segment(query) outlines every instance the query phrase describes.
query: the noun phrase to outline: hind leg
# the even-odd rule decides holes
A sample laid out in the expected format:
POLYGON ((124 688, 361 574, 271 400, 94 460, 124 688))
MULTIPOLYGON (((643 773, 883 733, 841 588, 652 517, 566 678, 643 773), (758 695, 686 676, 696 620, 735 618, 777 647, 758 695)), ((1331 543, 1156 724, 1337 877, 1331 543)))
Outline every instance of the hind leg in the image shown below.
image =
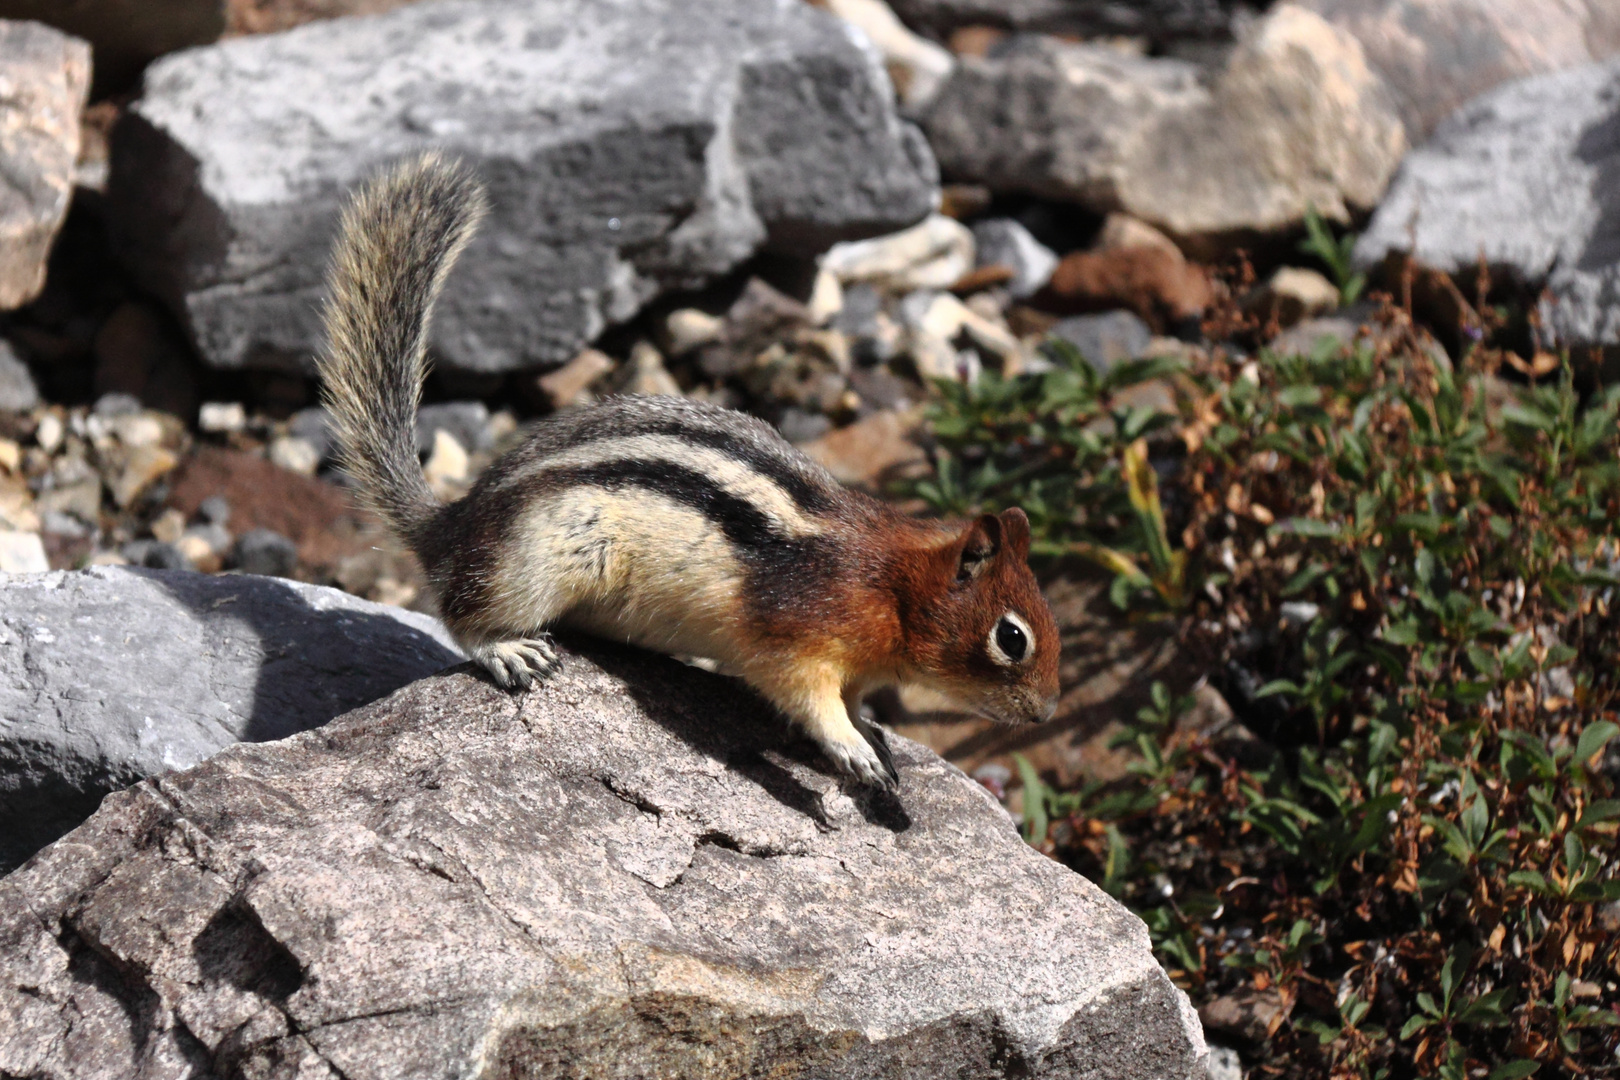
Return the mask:
POLYGON ((553 623, 568 610, 572 597, 562 590, 552 587, 504 591, 499 608, 485 607, 477 621, 446 619, 447 627, 469 658, 487 670, 497 684, 508 690, 526 690, 555 673, 560 667, 560 657, 551 636, 542 629, 553 623))
POLYGON ((487 670, 499 685, 508 690, 527 690, 537 681, 542 681, 560 669, 560 660, 550 636, 543 634, 538 636, 509 638, 465 645, 469 657, 487 670))

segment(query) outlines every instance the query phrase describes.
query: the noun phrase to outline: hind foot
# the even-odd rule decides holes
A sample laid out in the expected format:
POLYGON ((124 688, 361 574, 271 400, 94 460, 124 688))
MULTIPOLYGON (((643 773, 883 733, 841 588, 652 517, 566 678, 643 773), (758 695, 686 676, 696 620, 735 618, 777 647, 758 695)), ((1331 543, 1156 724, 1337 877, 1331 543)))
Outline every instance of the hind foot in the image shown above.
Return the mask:
POLYGON ((561 664, 555 648, 548 636, 520 638, 490 642, 468 647, 469 656, 487 670, 499 685, 508 690, 527 690, 537 681, 542 681, 560 668, 561 664))

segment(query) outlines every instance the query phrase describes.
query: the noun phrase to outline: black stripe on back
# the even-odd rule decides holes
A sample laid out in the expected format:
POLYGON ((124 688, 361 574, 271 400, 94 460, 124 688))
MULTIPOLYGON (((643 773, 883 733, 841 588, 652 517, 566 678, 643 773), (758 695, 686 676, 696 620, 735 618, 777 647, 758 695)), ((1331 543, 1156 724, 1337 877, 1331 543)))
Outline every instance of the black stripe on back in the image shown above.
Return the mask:
POLYGON ((581 424, 568 448, 580 447, 596 442, 641 435, 672 436, 693 444, 717 450, 777 484, 800 509, 810 514, 825 514, 836 506, 836 496, 792 466, 785 456, 799 453, 784 442, 780 453, 719 428, 705 426, 690 419, 665 415, 630 418, 623 414, 605 414, 598 421, 581 424))
POLYGON ((595 465, 544 469, 533 478, 542 487, 592 486, 611 491, 632 487, 650 490, 696 510, 719 528, 729 541, 740 548, 745 555, 762 554, 772 547, 799 546, 800 540, 777 530, 768 516, 748 500, 728 492, 714 480, 684 466, 658 461, 620 460, 595 465))
POLYGON ((720 451, 775 483, 786 493, 799 509, 812 514, 825 514, 833 509, 835 501, 830 493, 807 478, 780 457, 745 440, 740 440, 722 431, 665 424, 645 433, 656 435, 678 435, 690 442, 720 451))

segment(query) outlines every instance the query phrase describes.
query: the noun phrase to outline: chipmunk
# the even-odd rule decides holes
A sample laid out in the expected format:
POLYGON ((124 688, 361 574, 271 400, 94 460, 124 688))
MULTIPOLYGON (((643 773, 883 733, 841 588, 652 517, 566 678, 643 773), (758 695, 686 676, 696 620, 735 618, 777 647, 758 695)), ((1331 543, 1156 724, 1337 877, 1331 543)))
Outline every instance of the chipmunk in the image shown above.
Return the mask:
POLYGON ((482 474, 465 498, 441 504, 427 488, 415 449, 414 425, 426 372, 429 319, 444 280, 486 209, 484 190, 464 167, 430 154, 396 168, 362 190, 345 211, 328 278, 327 348, 318 361, 343 463, 360 496, 420 559, 447 626, 461 646, 506 689, 526 689, 560 663, 545 629, 558 625, 672 654, 703 658, 739 677, 805 730, 840 770, 864 782, 896 789, 898 776, 882 732, 860 718, 863 694, 886 684, 919 683, 995 720, 1016 724, 1048 718, 1056 706, 1059 630, 1027 563, 1031 528, 1021 509, 955 524, 909 518, 873 498, 848 490, 756 417, 678 397, 619 397, 550 417, 482 474))

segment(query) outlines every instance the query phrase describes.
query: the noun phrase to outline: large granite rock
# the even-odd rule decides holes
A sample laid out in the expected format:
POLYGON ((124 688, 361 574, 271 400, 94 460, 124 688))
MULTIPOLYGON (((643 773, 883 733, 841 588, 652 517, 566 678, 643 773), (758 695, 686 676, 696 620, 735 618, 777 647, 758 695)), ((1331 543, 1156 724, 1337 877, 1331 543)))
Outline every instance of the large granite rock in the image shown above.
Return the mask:
POLYGON ((1298 0, 1360 40, 1370 64, 1389 85, 1413 143, 1422 142, 1444 118, 1472 98, 1503 83, 1526 76, 1573 68, 1620 53, 1620 5, 1611 0, 1298 0))
POLYGON ((80 141, 80 113, 88 97, 91 55, 87 44, 35 22, 0 21, 0 311, 15 308, 34 298, 43 288, 50 247, 67 213, 80 141))
POLYGON ((959 27, 984 25, 1017 30, 1085 36, 1114 35, 1144 35, 1161 41, 1184 37, 1219 38, 1230 33, 1233 10, 1240 6, 1232 0, 1132 0, 1126 4, 1115 0, 892 0, 892 7, 908 24, 943 38, 959 27))
POLYGON ((145 92, 114 133, 109 198, 125 257, 140 278, 174 307, 214 366, 307 366, 318 339, 317 299, 338 209, 349 188, 387 162, 432 146, 467 159, 489 187, 494 209, 448 284, 434 323, 434 347, 444 363, 463 370, 498 371, 559 362, 665 289, 702 285, 763 248, 808 255, 838 240, 893 231, 926 215, 937 195, 936 168, 919 131, 898 119, 881 61, 855 30, 823 11, 777 0, 444 0, 373 16, 314 23, 282 34, 237 39, 163 59, 147 72, 145 92))
POLYGON ((1356 39, 1296 5, 1282 3, 1252 26, 1210 82, 1194 64, 1172 58, 1133 56, 1102 46, 1031 36, 1013 40, 988 58, 963 58, 922 118, 945 173, 996 188, 1079 202, 1101 212, 1122 210, 1160 227, 1202 254, 1299 224, 1309 206, 1336 220, 1377 203, 1406 146, 1402 126, 1378 77, 1368 68, 1356 39))
POLYGON ((84 571, 0 577, 0 822, 0 872, 6 871, 89 816, 105 794, 167 770, 190 768, 233 742, 279 739, 306 730, 461 659, 436 619, 364 601, 331 589, 275 579, 101 567, 84 571))
POLYGON ((807 744, 787 741, 763 704, 732 682, 648 653, 605 649, 566 654, 561 675, 530 694, 512 697, 465 670, 421 681, 324 727, 275 744, 231 747, 200 766, 111 797, 91 820, 0 882, 0 1074, 61 1077, 280 1077, 403 1080, 432 1077, 727 1078, 1203 1078, 1204 1047, 1196 1016, 1153 959, 1145 926, 1087 881, 1029 849, 986 791, 918 745, 895 739, 901 795, 846 793, 807 744))
POLYGON ((1431 140, 1408 157, 1385 199, 1355 247, 1355 260, 1365 268, 1379 263, 1392 251, 1407 251, 1429 267, 1472 276, 1480 258, 1531 286, 1545 285, 1549 295, 1541 309, 1541 323, 1557 345, 1620 344, 1620 60, 1533 78, 1505 85, 1471 103, 1443 123, 1431 140))

